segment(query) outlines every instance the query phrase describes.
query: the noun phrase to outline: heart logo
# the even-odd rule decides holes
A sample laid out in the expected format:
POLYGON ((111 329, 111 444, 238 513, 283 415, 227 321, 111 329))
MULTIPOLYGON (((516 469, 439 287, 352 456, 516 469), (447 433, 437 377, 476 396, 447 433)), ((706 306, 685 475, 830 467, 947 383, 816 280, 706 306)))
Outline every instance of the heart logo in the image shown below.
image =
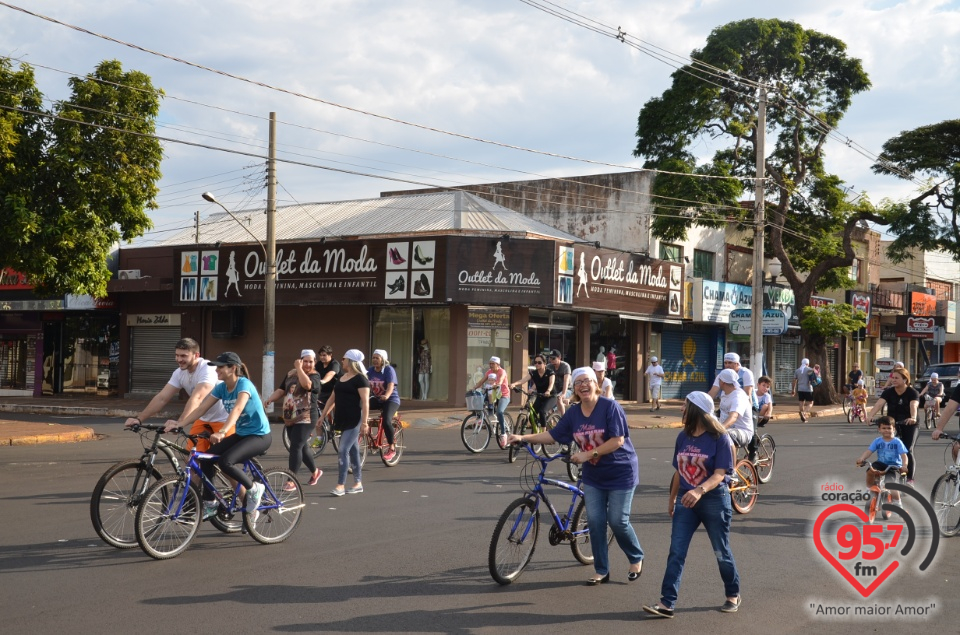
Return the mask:
POLYGON ((855 589, 865 598, 869 597, 900 565, 899 560, 894 560, 882 571, 878 573, 872 583, 865 587, 838 559, 822 542, 822 527, 827 518, 836 513, 849 512, 861 519, 864 525, 868 525, 868 517, 860 508, 847 504, 837 504, 827 508, 818 516, 813 529, 815 545, 818 551, 851 585, 855 589))

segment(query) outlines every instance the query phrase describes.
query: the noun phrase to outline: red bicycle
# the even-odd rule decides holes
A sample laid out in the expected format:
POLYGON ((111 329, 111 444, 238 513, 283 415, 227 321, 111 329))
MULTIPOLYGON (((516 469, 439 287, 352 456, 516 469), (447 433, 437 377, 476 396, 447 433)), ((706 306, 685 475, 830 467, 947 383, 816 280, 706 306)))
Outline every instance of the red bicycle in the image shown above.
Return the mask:
POLYGON ((368 431, 366 435, 361 435, 358 441, 361 456, 360 460, 361 466, 364 464, 368 449, 379 453, 381 461, 388 467, 393 467, 399 462, 404 450, 404 441, 403 430, 410 425, 401 420, 399 411, 394 416, 392 421, 395 446, 395 452, 388 460, 385 456, 390 446, 386 439, 385 429, 382 423, 382 415, 368 419, 368 431))

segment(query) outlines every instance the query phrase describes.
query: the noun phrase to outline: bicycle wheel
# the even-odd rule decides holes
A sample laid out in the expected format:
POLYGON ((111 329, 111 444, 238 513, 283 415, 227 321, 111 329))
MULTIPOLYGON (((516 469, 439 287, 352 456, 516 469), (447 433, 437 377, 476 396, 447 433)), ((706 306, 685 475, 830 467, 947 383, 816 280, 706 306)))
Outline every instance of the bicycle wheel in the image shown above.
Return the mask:
POLYGON ((869 501, 865 504, 864 508, 868 518, 868 523, 874 523, 880 505, 878 494, 871 494, 869 501))
POLYGON ((845 396, 842 400, 842 406, 844 414, 847 418, 848 422, 852 422, 852 418, 851 411, 852 409, 851 404, 851 400, 850 396, 845 396))
POLYGON ((489 443, 492 432, 489 424, 485 416, 481 413, 473 413, 465 417, 461 426, 460 434, 463 444, 470 453, 480 453, 485 449, 489 443))
POLYGON ((507 585, 516 580, 530 561, 535 550, 539 529, 539 513, 531 499, 521 498, 512 502, 499 518, 490 543, 488 558, 489 571, 494 580, 501 585, 507 585))
MULTIPOLYGON (((566 461, 566 468, 568 476, 572 482, 579 482, 581 471, 582 473, 582 465, 573 463, 569 461, 566 461)), ((570 447, 570 456, 582 450, 581 449, 575 440, 570 447)))
POLYGON ((385 466, 390 467, 396 466, 400 459, 404 449, 403 440, 403 428, 399 423, 399 421, 394 421, 393 426, 394 430, 395 452, 391 459, 388 460, 383 456, 390 445, 385 444, 380 450, 380 457, 385 466))
MULTIPOLYGON (((527 433, 528 423, 528 415, 526 412, 522 412, 518 415, 513 432, 517 435, 522 435, 527 433)), ((516 461, 520 453, 525 451, 521 445, 511 444, 508 449, 508 462, 512 463, 516 461)))
POLYGON ((163 478, 162 474, 154 467, 149 468, 140 461, 123 461, 109 468, 101 477, 94 488, 90 502, 90 516, 95 531, 102 540, 115 548, 126 549, 137 546, 135 527, 136 512, 140 502, 149 487, 163 478))
POLYGON ((925 429, 931 429, 931 424, 935 418, 931 409, 924 408, 924 422, 925 429))
POLYGON ((303 497, 301 486, 295 475, 287 469, 273 468, 263 473, 267 486, 258 508, 259 514, 243 513, 246 529, 254 539, 263 544, 272 544, 282 542, 292 534, 302 519, 303 497), (297 485, 295 490, 284 490, 285 486, 289 481, 297 485))
POLYGON ((137 512, 136 519, 136 537, 138 543, 145 553, 158 560, 174 558, 187 548, 199 529, 202 512, 201 500, 195 488, 187 484, 179 476, 164 479, 152 486, 145 495, 137 512))
POLYGON ((768 434, 762 434, 759 439, 755 464, 757 473, 758 481, 763 484, 767 483, 771 480, 774 467, 775 457, 775 442, 772 436, 768 434))
MULTIPOLYGON (((594 558, 590 538, 587 513, 585 504, 585 500, 581 498, 574 513, 570 529, 573 536, 571 540, 571 547, 575 558, 581 563, 585 565, 593 564, 594 558)), ((606 527, 607 535, 607 545, 609 546, 615 538, 612 529, 608 526, 606 527)))
MULTIPOLYGON (((560 443, 556 442, 543 444, 541 448, 541 453, 545 456, 549 457, 554 456, 560 453, 562 447, 560 443)), ((545 432, 554 429, 561 418, 558 414, 555 413, 548 416, 544 428, 545 432)))
POLYGON ((242 501, 236 506, 231 505, 236 491, 236 486, 216 467, 214 475, 212 480, 218 491, 225 500, 228 506, 227 508, 220 506, 216 515, 210 518, 211 523, 215 528, 224 533, 238 533, 244 528, 241 515, 242 501), (232 506, 234 511, 229 511, 232 506))
MULTIPOLYGON (((491 415, 490 417, 493 430, 493 434, 496 439, 497 445, 501 450, 507 449, 507 446, 501 444, 500 426, 499 423, 495 423, 494 416, 496 415, 491 415)), ((504 414, 503 429, 503 435, 510 435, 513 430, 514 422, 511 415, 505 412, 504 414)))
POLYGON ((734 510, 741 514, 749 513, 755 505, 758 494, 757 483, 758 479, 756 471, 752 463, 744 459, 736 463, 734 473, 737 481, 730 486, 731 501, 734 510))
POLYGON ((941 534, 947 537, 951 537, 960 533, 960 481, 957 474, 949 472, 940 476, 935 483, 931 493, 931 501, 935 510, 941 534))
POLYGON ((866 414, 863 406, 857 406, 857 415, 856 413, 857 418, 860 423, 864 423, 865 421, 866 414))

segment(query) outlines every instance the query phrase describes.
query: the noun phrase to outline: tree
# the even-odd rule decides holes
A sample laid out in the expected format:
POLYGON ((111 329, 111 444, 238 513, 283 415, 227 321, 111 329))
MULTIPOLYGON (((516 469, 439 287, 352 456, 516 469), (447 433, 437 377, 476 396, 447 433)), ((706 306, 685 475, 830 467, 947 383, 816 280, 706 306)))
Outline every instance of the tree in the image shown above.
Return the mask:
MULTIPOLYGON (((808 344, 813 343, 824 350, 828 339, 845 335, 866 327, 866 315, 863 311, 855 309, 850 305, 845 303, 835 303, 820 307, 806 306, 802 310, 801 328, 807 339, 808 344)), ((815 396, 829 390, 828 382, 824 381, 816 392, 815 396)), ((829 366, 818 361, 821 365, 821 372, 825 373, 829 366)))
POLYGON ((9 267, 27 275, 40 294, 89 294, 99 297, 106 295, 106 283, 111 276, 105 261, 116 242, 140 236, 153 225, 145 210, 154 208, 163 149, 154 135, 161 93, 153 87, 149 77, 136 71, 124 72, 118 61, 103 61, 89 77, 69 79, 72 97, 45 110, 41 92, 36 88, 32 68, 23 63, 16 70, 8 60, 0 60, 0 209, 4 230, 0 235, 0 266, 9 267))
POLYGON ((872 168, 876 173, 892 175, 902 179, 913 180, 915 175, 925 176, 929 181, 916 197, 896 206, 890 217, 891 232, 897 236, 888 249, 888 256, 896 263, 911 257, 916 251, 941 250, 952 254, 960 262, 960 224, 956 200, 960 185, 960 120, 949 120, 900 133, 883 144, 881 159, 872 168))
MULTIPOLYGON (((645 158, 644 167, 679 173, 675 175, 658 174, 653 188, 656 198, 653 233, 664 240, 683 240, 690 225, 719 227, 731 222, 746 222, 751 213, 738 205, 741 195, 754 187, 759 91, 768 95, 764 194, 768 251, 782 262, 782 274, 795 293, 797 307, 805 307, 816 290, 849 286, 847 269, 854 261, 853 238, 861 220, 885 223, 885 218, 864 199, 855 204, 846 199, 841 179, 824 168, 824 149, 830 133, 850 106, 853 95, 868 89, 871 83, 859 60, 848 56, 841 40, 782 20, 747 19, 715 28, 703 49, 691 53, 692 63, 674 72, 672 86, 642 107, 638 120, 636 156, 645 158), (719 147, 710 159, 699 165, 692 151, 706 142, 719 147), (696 202, 695 209, 677 213, 676 200, 696 202)), ((808 356, 826 369, 824 339, 802 332, 808 356)), ((831 402, 837 396, 829 381, 825 381, 831 402)))

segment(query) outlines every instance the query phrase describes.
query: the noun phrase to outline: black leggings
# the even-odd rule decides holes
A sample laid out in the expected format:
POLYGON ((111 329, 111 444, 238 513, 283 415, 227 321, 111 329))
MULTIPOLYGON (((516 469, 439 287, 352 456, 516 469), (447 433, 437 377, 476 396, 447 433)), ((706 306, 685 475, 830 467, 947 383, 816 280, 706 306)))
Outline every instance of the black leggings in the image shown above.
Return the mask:
POLYGON ((392 401, 381 401, 375 397, 370 397, 370 411, 380 410, 385 428, 385 437, 388 444, 393 446, 394 442, 394 432, 392 424, 392 420, 394 416, 399 409, 399 404, 392 401))
POLYGON ((917 440, 919 426, 915 424, 911 425, 897 423, 895 427, 897 435, 906 447, 908 460, 907 471, 907 476, 908 480, 914 480, 916 465, 913 450, 917 440))
POLYGON ((542 395, 538 395, 534 403, 534 408, 538 414, 541 427, 545 429, 548 414, 557 404, 557 396, 545 397, 542 395))
MULTIPOLYGON (((241 436, 234 434, 211 446, 209 453, 220 455, 218 461, 207 460, 201 462, 201 467, 205 476, 212 482, 215 469, 215 465, 220 467, 221 471, 227 476, 243 485, 248 490, 252 487, 253 483, 249 475, 243 471, 242 464, 249 459, 260 455, 268 450, 273 439, 269 432, 264 435, 255 435, 241 436)), ((204 500, 214 500, 213 493, 204 488, 203 496, 204 500)))
POLYGON ((290 445, 288 466, 291 472, 296 474, 300 467, 302 462, 308 469, 311 475, 315 473, 317 468, 311 448, 307 446, 307 442, 315 426, 310 423, 297 423, 286 428, 290 445))

